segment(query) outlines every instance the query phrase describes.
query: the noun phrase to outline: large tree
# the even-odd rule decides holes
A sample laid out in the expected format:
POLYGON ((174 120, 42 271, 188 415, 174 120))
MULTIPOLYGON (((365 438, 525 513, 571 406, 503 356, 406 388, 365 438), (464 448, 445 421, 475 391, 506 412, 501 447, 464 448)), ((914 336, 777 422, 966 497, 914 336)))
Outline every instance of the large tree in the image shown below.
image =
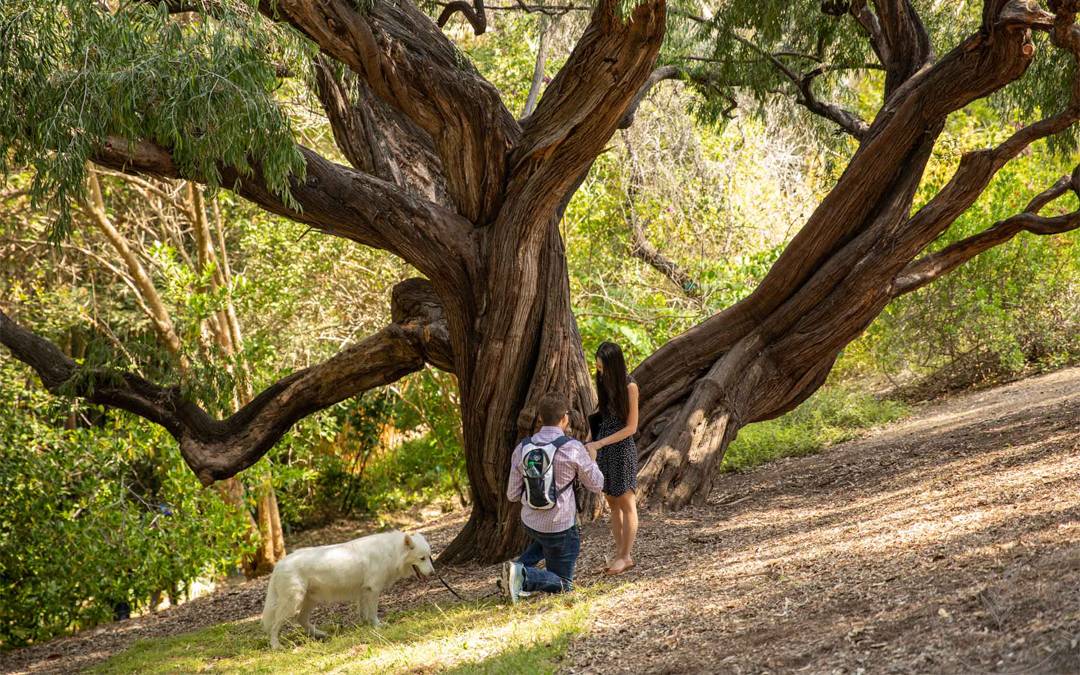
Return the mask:
MULTIPOLYGON (((739 89, 787 94, 804 109, 836 124, 853 139, 847 167, 753 294, 662 346, 634 371, 641 388, 641 500, 676 508, 706 496, 723 453, 741 427, 795 408, 822 384, 840 350, 858 336, 891 299, 918 288, 1022 231, 1048 235, 1080 227, 1080 212, 1042 215, 1051 202, 1071 191, 1080 194, 1080 169, 1036 196, 1025 210, 945 249, 926 251, 982 193, 1002 167, 1035 141, 1066 133, 1080 117, 1078 0, 994 0, 960 4, 949 33, 970 26, 941 57, 913 1, 726 3, 712 16, 680 9, 669 18, 665 0, 624 3, 598 0, 577 44, 528 116, 516 120, 495 89, 412 0, 280 0, 249 5, 241 2, 60 3, 30 2, 28 11, 0 10, 8 52, 0 66, 0 130, 6 162, 31 162, 40 176, 36 190, 61 202, 77 189, 84 158, 115 170, 199 181, 231 189, 262 207, 324 232, 396 254, 426 277, 399 285, 393 297, 393 324, 321 364, 285 377, 226 420, 215 420, 181 395, 128 373, 90 371, 67 359, 56 347, 0 312, 0 340, 52 390, 127 409, 169 429, 192 471, 206 483, 231 477, 260 458, 297 420, 347 397, 432 364, 456 374, 473 507, 469 521, 442 558, 504 559, 522 540, 513 506, 502 498, 511 446, 533 425, 532 403, 550 388, 567 392, 579 412, 591 409, 594 400, 571 304, 564 247, 558 227, 564 208, 618 128, 628 126, 649 88, 671 77, 689 79, 714 111, 729 111, 739 89), (946 187, 913 212, 915 193, 949 114, 1013 85, 1022 92, 1001 119, 1025 118, 1002 144, 966 153, 946 187), (311 63, 310 81, 349 167, 295 144, 272 91, 299 63, 311 63), (880 107, 870 121, 821 97, 822 83, 845 73, 884 72, 880 107), (657 58, 669 23, 677 53, 657 69, 657 58)), ((484 3, 445 5, 439 25, 460 11, 478 33, 487 27, 484 3)))

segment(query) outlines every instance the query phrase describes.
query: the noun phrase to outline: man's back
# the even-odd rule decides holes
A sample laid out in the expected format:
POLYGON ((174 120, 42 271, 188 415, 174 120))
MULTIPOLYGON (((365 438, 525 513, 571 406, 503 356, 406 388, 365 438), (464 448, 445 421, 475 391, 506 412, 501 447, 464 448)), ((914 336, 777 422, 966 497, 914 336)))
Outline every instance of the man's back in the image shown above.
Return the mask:
MULTIPOLYGON (((576 506, 573 487, 568 487, 577 477, 585 489, 599 493, 603 486, 603 477, 597 465, 579 441, 572 439, 558 449, 553 462, 554 483, 559 492, 555 506, 545 510, 532 509, 527 503, 522 503, 521 515, 523 523, 528 527, 539 532, 551 533, 566 530, 575 524, 576 506)), ((521 463, 523 443, 519 443, 512 455, 510 477, 506 496, 512 501, 521 501, 524 485, 521 463)), ((558 426, 546 426, 531 437, 534 444, 543 445, 565 435, 558 426)))

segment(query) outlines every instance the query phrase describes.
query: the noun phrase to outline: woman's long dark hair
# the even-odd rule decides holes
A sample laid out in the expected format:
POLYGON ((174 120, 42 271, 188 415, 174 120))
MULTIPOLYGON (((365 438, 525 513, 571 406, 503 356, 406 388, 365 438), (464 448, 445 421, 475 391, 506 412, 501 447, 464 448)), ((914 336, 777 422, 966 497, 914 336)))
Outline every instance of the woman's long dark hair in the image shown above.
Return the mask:
POLYGON ((599 402, 599 411, 606 416, 612 416, 623 421, 627 420, 629 413, 628 382, 628 375, 624 357, 621 349, 617 344, 610 342, 603 342, 597 350, 596 355, 602 365, 602 372, 598 371, 596 377, 596 384, 599 402))

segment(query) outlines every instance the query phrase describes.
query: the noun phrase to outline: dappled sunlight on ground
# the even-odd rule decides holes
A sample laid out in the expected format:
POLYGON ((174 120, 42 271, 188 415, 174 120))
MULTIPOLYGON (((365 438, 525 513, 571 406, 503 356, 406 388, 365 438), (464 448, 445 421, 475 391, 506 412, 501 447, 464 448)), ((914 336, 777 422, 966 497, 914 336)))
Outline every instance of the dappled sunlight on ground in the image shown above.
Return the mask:
POLYGON ((454 669, 489 669, 498 672, 549 672, 570 638, 585 629, 589 604, 601 594, 586 592, 560 598, 546 598, 513 608, 492 601, 458 604, 444 609, 433 603, 390 615, 386 624, 377 628, 348 622, 323 624, 330 636, 324 640, 309 639, 295 626, 283 636, 284 649, 275 652, 267 649, 266 639, 257 621, 251 620, 222 624, 199 631, 157 640, 139 642, 125 652, 94 669, 101 673, 151 673, 200 672, 237 673, 262 672, 407 673, 454 669))

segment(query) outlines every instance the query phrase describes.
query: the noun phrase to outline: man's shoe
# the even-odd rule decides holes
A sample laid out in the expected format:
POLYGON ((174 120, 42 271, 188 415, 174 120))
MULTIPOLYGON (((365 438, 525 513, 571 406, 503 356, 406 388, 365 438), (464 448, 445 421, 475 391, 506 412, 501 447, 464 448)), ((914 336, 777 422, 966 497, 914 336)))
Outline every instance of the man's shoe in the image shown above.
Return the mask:
POLYGON ((516 604, 521 596, 524 579, 523 566, 518 562, 508 562, 503 563, 501 574, 501 585, 504 595, 509 598, 512 604, 516 604))

